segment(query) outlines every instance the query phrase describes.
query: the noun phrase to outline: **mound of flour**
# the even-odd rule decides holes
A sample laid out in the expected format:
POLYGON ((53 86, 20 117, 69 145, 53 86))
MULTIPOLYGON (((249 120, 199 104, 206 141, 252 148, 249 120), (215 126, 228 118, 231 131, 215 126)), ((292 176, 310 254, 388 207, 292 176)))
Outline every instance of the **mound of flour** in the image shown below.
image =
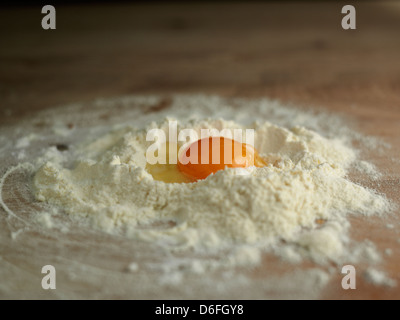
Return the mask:
MULTIPOLYGON (((263 104, 268 102, 247 104, 246 113, 225 105, 212 111, 212 105, 190 119, 185 115, 192 110, 203 110, 193 100, 177 99, 169 110, 154 115, 146 126, 141 125, 119 126, 79 146, 75 155, 75 164, 66 167, 61 157, 44 158, 43 163, 34 176, 33 186, 36 199, 49 203, 73 216, 86 218, 95 226, 111 233, 122 232, 127 236, 155 242, 173 249, 215 249, 236 245, 269 249, 278 244, 286 245, 278 254, 294 261, 307 255, 318 262, 339 261, 347 254, 348 230, 347 213, 359 213, 367 215, 383 212, 390 207, 385 197, 350 181, 347 177, 348 169, 358 161, 358 153, 350 147, 348 141, 341 136, 327 138, 303 126, 292 126, 263 121, 249 121, 249 110, 254 111, 253 120, 261 118, 263 104), (154 127, 167 131, 167 120, 177 120, 179 129, 189 128, 199 130, 203 128, 230 129, 255 129, 255 147, 268 164, 265 168, 226 169, 195 183, 167 183, 156 181, 146 169, 145 153, 151 142, 146 141, 146 132, 154 127), (235 114, 235 121, 223 117, 222 110, 228 114, 235 114), (183 113, 182 106, 187 108, 183 113)), ((280 110, 270 103, 269 109, 280 110)))

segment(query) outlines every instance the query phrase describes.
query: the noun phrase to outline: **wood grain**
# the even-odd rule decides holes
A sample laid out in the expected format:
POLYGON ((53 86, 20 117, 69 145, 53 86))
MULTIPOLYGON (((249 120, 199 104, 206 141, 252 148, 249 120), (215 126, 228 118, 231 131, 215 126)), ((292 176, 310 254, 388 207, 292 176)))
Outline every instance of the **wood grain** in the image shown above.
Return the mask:
MULTIPOLYGON (((377 189, 400 204, 400 162, 391 161, 400 157, 400 2, 378 1, 357 4, 357 30, 345 31, 340 26, 342 2, 293 3, 217 4, 131 5, 57 6, 57 30, 45 31, 41 29, 40 7, 6 8, 0 10, 0 27, 3 32, 0 53, 0 126, 15 126, 40 110, 55 108, 67 103, 128 94, 196 92, 245 97, 269 97, 299 105, 342 114, 353 120, 357 131, 382 138, 393 146, 384 154, 370 154, 369 159, 385 172, 377 189)), ((0 286, 0 297, 33 298, 75 297, 80 298, 138 298, 167 297, 186 298, 185 291, 155 293, 153 286, 136 290, 128 285, 133 276, 123 271, 136 251, 147 250, 152 260, 151 248, 141 248, 123 239, 107 242, 108 236, 89 232, 60 236, 62 241, 36 229, 28 230, 13 240, 11 234, 19 228, 21 222, 9 220, 0 210, 0 277, 5 287, 0 286), (59 257, 53 263, 60 268, 60 280, 69 290, 64 296, 38 289, 41 277, 39 257, 59 257), (77 270, 84 263, 88 281, 76 281, 63 265, 67 263, 77 270), (105 269, 110 276, 96 280, 105 269), (110 287, 106 294, 101 288, 110 287)), ((361 240, 367 238, 376 243, 380 252, 391 247, 393 255, 385 257, 384 270, 400 284, 400 264, 399 223, 397 215, 384 218, 351 218, 353 238, 361 240), (386 229, 388 223, 395 224, 395 229, 386 229)), ((400 289, 372 286, 359 275, 357 291, 343 291, 340 286, 341 275, 338 271, 320 298, 329 299, 400 299, 400 289)), ((293 268, 268 256, 268 270, 276 273, 293 268)), ((261 268, 253 271, 256 278, 268 276, 267 271, 261 268)), ((251 287, 241 293, 243 297, 251 297, 251 287)), ((74 275, 81 280, 83 275, 74 275)))

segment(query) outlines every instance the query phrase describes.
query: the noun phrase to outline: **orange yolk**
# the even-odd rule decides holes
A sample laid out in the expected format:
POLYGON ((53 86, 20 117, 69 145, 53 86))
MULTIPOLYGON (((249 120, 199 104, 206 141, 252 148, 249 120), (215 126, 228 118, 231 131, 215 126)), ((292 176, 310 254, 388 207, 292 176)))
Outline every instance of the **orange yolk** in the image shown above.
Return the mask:
POLYGON ((252 166, 262 167, 266 165, 265 161, 261 158, 253 147, 247 144, 238 142, 229 138, 219 137, 210 137, 201 139, 191 144, 182 154, 179 158, 178 165, 178 169, 186 176, 193 180, 199 180, 204 179, 211 174, 215 174, 217 171, 225 169, 226 167, 233 168, 244 168, 252 166))

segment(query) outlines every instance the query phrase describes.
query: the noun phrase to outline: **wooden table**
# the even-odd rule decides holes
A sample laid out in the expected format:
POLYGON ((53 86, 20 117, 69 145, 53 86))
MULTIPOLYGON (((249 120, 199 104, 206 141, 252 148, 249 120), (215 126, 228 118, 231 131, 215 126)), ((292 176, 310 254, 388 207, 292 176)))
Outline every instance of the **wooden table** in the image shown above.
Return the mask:
MULTIPOLYGON (((357 131, 382 138, 393 146, 385 155, 371 154, 369 159, 385 172, 378 189, 400 204, 400 163, 389 160, 400 156, 400 2, 375 1, 357 4, 357 29, 345 31, 341 27, 341 8, 345 3, 267 3, 243 4, 239 3, 203 4, 101 5, 57 6, 57 29, 44 31, 41 27, 41 7, 6 8, 0 9, 0 27, 2 31, 0 54, 0 126, 18 126, 22 119, 27 119, 38 111, 77 101, 89 101, 96 98, 132 94, 161 93, 209 93, 227 96, 254 97, 269 97, 299 105, 337 112, 355 120, 357 131)), ((125 272, 134 250, 129 242, 123 239, 107 243, 108 236, 95 233, 77 234, 75 238, 64 236, 62 246, 57 238, 34 229, 28 229, 13 240, 12 235, 19 227, 8 222, 5 213, 0 208, 0 297, 7 298, 146 298, 159 297, 186 298, 179 290, 156 294, 154 287, 132 288, 127 281, 133 277, 125 272), (42 259, 46 257, 59 267, 57 294, 40 288, 42 259), (90 275, 72 274, 63 265, 78 269, 83 264, 90 275), (56 262, 50 257, 58 255, 56 262)), ((400 264, 399 222, 397 216, 383 218, 351 218, 353 239, 371 239, 382 253, 387 248, 392 248, 393 254, 384 258, 383 269, 400 284, 400 264), (395 229, 386 229, 388 223, 394 224, 395 229)), ((339 284, 342 276, 338 273, 322 293, 319 298, 360 299, 399 299, 399 288, 374 287, 359 277, 356 290, 344 291, 339 284)), ((269 258, 269 271, 289 268, 277 259, 269 258)), ((269 276, 266 271, 261 268, 254 271, 255 276, 269 276)), ((241 297, 251 296, 244 290, 241 297)))

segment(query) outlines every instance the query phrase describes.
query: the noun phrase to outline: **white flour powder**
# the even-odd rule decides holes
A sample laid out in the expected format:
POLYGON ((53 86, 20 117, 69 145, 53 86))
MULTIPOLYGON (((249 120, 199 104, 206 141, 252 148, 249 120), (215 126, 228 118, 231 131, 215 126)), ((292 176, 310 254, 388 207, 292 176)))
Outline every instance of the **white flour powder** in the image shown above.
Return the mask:
POLYGON ((398 285, 397 284, 396 280, 392 279, 385 274, 387 273, 384 272, 370 267, 365 271, 364 276, 367 281, 375 285, 380 286, 395 287, 398 285))
MULTIPOLYGON (((43 112, 16 127, 0 127, 0 204, 8 216, 10 237, 17 247, 21 241, 33 241, 28 232, 42 232, 51 247, 55 246, 55 261, 60 275, 66 274, 69 282, 77 291, 54 290, 53 294, 61 298, 76 298, 82 287, 97 288, 91 294, 94 298, 115 297, 116 291, 133 298, 219 299, 318 298, 345 264, 370 266, 363 278, 376 284, 397 285, 386 274, 381 261, 389 256, 390 250, 380 252, 373 242, 366 239, 352 240, 348 214, 370 215, 389 211, 391 206, 385 197, 365 187, 378 187, 383 177, 369 160, 371 151, 385 157, 390 146, 376 138, 367 136, 350 129, 355 123, 336 115, 288 106, 266 99, 242 99, 200 95, 175 95, 170 97, 150 96, 131 96, 66 106, 43 112), (149 143, 144 139, 147 128, 166 128, 166 117, 177 120, 180 128, 255 128, 255 147, 269 164, 266 168, 227 169, 194 184, 169 184, 154 180, 145 164, 144 153, 149 143), (73 239, 82 252, 95 249, 88 257, 76 256, 73 239), (310 259, 318 263, 292 265, 310 259), (94 238, 101 252, 96 256, 94 238), (42 204, 33 201, 32 190, 35 196, 42 204), (353 177, 364 185, 352 182, 353 177), (116 259, 104 259, 105 255, 116 259)), ((6 262, 6 267, 0 268, 3 279, 13 279, 0 284, 0 294, 12 292, 16 283, 31 283, 34 288, 41 281, 32 280, 32 273, 6 262)), ((34 254, 36 266, 48 261, 49 250, 38 241, 34 254)), ((21 246, 18 250, 29 257, 30 246, 21 246)), ((16 295, 21 298, 21 290, 16 290, 16 295)))
MULTIPOLYGON (((46 159, 34 177, 34 190, 36 198, 61 208, 72 216, 88 218, 94 226, 112 233, 121 232, 130 237, 154 242, 174 250, 218 250, 236 245, 242 246, 240 255, 232 254, 232 265, 238 265, 243 258, 250 264, 260 263, 260 250, 271 250, 290 261, 301 261, 305 256, 320 262, 348 260, 349 240, 347 234, 349 224, 345 218, 348 213, 359 213, 367 215, 383 212, 389 208, 388 200, 373 191, 352 182, 347 178, 347 170, 358 161, 358 153, 353 150, 344 136, 337 135, 325 138, 316 132, 306 128, 308 120, 312 123, 313 115, 306 113, 296 113, 292 121, 303 126, 289 126, 288 116, 282 121, 282 114, 288 110, 273 102, 267 100, 247 102, 245 110, 239 110, 233 105, 244 102, 239 100, 229 105, 228 101, 214 97, 194 97, 186 96, 173 99, 171 108, 144 118, 148 122, 147 127, 139 124, 114 128, 107 133, 93 137, 91 141, 77 147, 75 163, 71 166, 64 165, 62 159, 52 156, 51 160, 46 159), (263 168, 231 169, 220 171, 204 180, 189 184, 167 183, 156 181, 146 169, 145 151, 151 143, 146 141, 146 133, 151 128, 167 129, 165 116, 178 121, 178 129, 192 128, 198 131, 202 128, 230 129, 239 128, 255 130, 255 147, 269 165, 263 168), (274 117, 280 125, 272 123, 274 117)), ((377 174, 373 166, 363 161, 359 167, 375 178, 377 174)))

